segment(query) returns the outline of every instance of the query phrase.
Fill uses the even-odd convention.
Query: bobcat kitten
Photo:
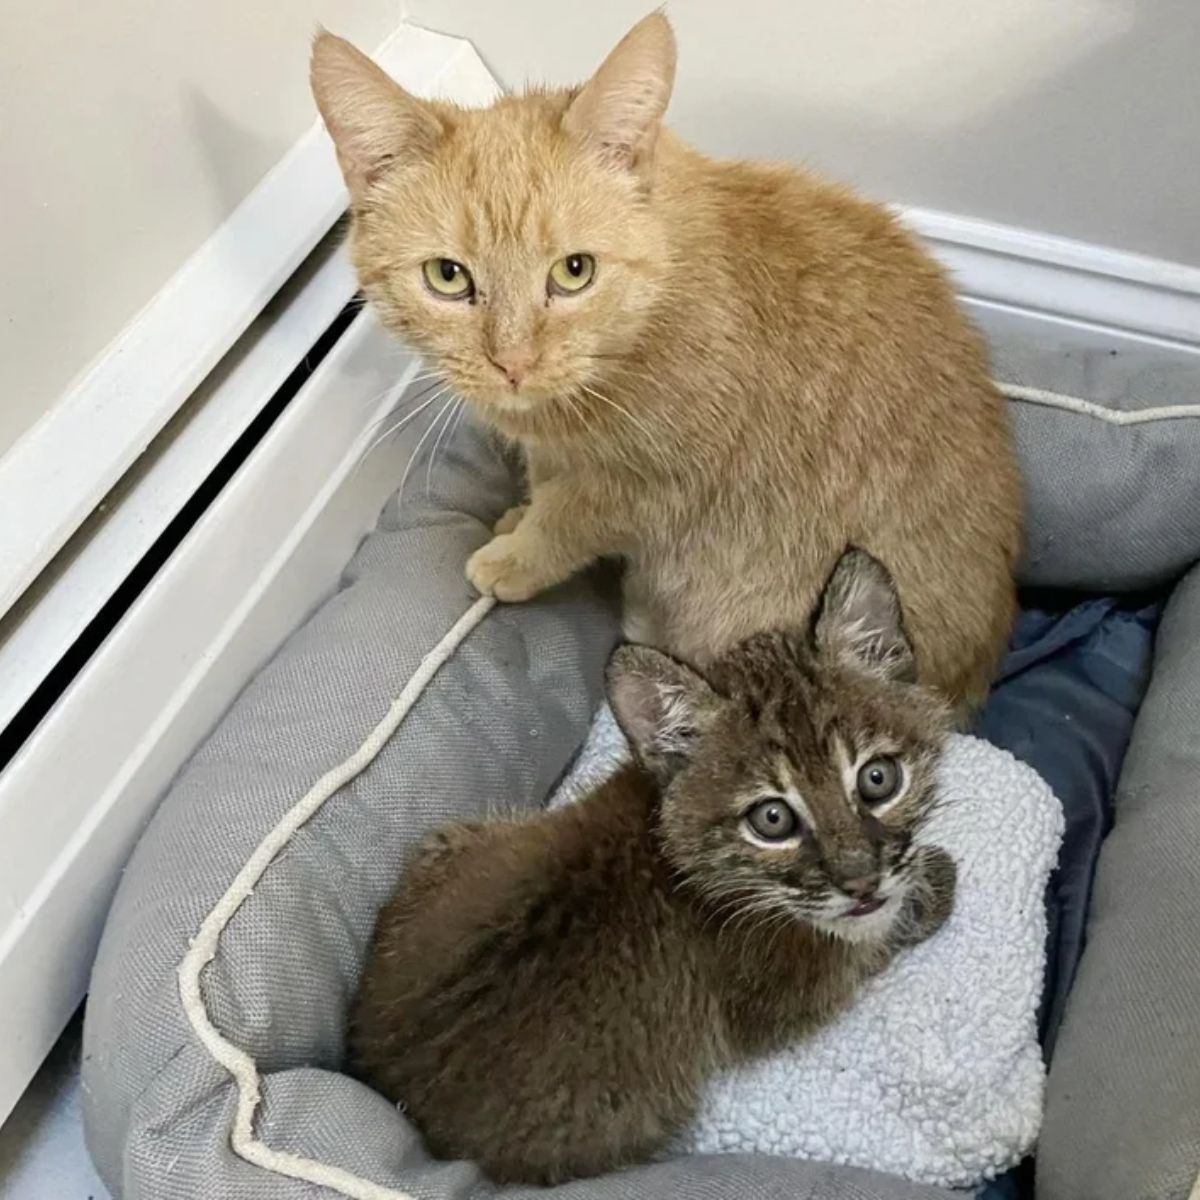
[[[848,542],[886,560],[904,600],[922,680],[967,709],[984,695],[1012,623],[1020,517],[1019,483],[1002,399],[990,381],[983,347],[940,268],[886,210],[804,172],[778,165],[712,161],[660,127],[674,81],[675,45],[668,19],[658,12],[638,23],[583,87],[505,97],[483,111],[415,99],[345,41],[323,33],[313,47],[312,84],[350,189],[354,253],[361,285],[384,324],[421,350],[491,426],[524,447],[530,503],[507,514],[467,566],[473,584],[504,601],[526,600],[602,556],[626,563],[626,633],[701,666],[750,633],[806,626],[825,580]]]
[[[615,651],[608,668],[609,703],[635,751],[636,761],[575,805],[518,819],[450,827],[432,837],[381,914],[349,1029],[352,1069],[408,1113],[437,1157],[474,1159],[495,1181],[552,1184],[648,1159],[691,1119],[708,1075],[785,1045],[833,1018],[896,952],[936,931],[952,909],[956,871],[944,850],[914,845],[913,836],[934,801],[934,772],[949,719],[943,703],[913,681],[913,658],[891,581],[883,567],[862,551],[849,551],[836,568],[809,636],[775,632],[753,636],[713,663],[704,676],[653,649],[628,645]]]

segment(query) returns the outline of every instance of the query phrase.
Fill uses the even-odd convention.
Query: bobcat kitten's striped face
[[[716,910],[804,920],[845,939],[879,939],[889,932],[910,885],[915,833],[935,802],[935,771],[949,722],[945,707],[913,679],[914,663],[891,578],[878,561],[853,549],[842,558],[825,590],[818,617],[809,633],[768,632],[749,638],[718,661],[705,678],[654,650],[631,646],[618,651],[610,668],[610,697],[615,713],[640,758],[666,785],[660,821],[666,852],[679,871]]]

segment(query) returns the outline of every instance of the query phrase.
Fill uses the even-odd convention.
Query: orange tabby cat
[[[633,28],[584,87],[502,98],[485,111],[414,99],[347,42],[323,32],[315,45],[311,81],[352,196],[354,256],[363,288],[385,323],[427,354],[494,427],[523,445],[528,464],[530,503],[506,514],[466,568],[475,587],[508,602],[528,599],[603,556],[626,560],[626,630],[685,659],[703,664],[752,631],[803,624],[843,547],[857,543],[885,561],[899,583],[922,678],[965,707],[982,699],[1015,611],[1012,572],[1019,544],[1019,484],[1001,398],[989,380],[984,352],[941,271],[884,209],[789,167],[707,159],[661,127],[676,67],[674,38],[666,17],[656,12]]]

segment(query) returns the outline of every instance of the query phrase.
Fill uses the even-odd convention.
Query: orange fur
[[[820,588],[848,542],[865,547],[887,563],[899,584],[922,678],[967,707],[980,701],[1003,648],[1014,610],[1013,569],[1019,548],[1020,492],[1002,400],[989,379],[985,353],[941,270],[884,209],[806,173],[783,166],[710,160],[660,128],[674,73],[674,42],[666,18],[657,12],[636,25],[583,89],[534,92],[471,111],[413,98],[343,40],[322,33],[314,47],[313,86],[352,192],[354,256],[362,284],[384,323],[429,355],[490,423],[523,446],[529,467],[530,503],[502,519],[496,537],[467,564],[473,583],[503,600],[525,600],[602,556],[625,559],[628,632],[694,662],[705,663],[750,632],[807,622]],[[449,301],[431,294],[421,264],[442,257],[464,265],[475,283],[472,299]],[[579,252],[595,258],[595,279],[577,295],[553,294],[546,281],[553,262]]]

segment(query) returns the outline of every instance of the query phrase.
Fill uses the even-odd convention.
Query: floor
[[[93,1167],[84,1145],[80,1109],[79,1074],[81,1023],[79,1016],[72,1021],[21,1101],[0,1130],[0,1200],[110,1200]]]

